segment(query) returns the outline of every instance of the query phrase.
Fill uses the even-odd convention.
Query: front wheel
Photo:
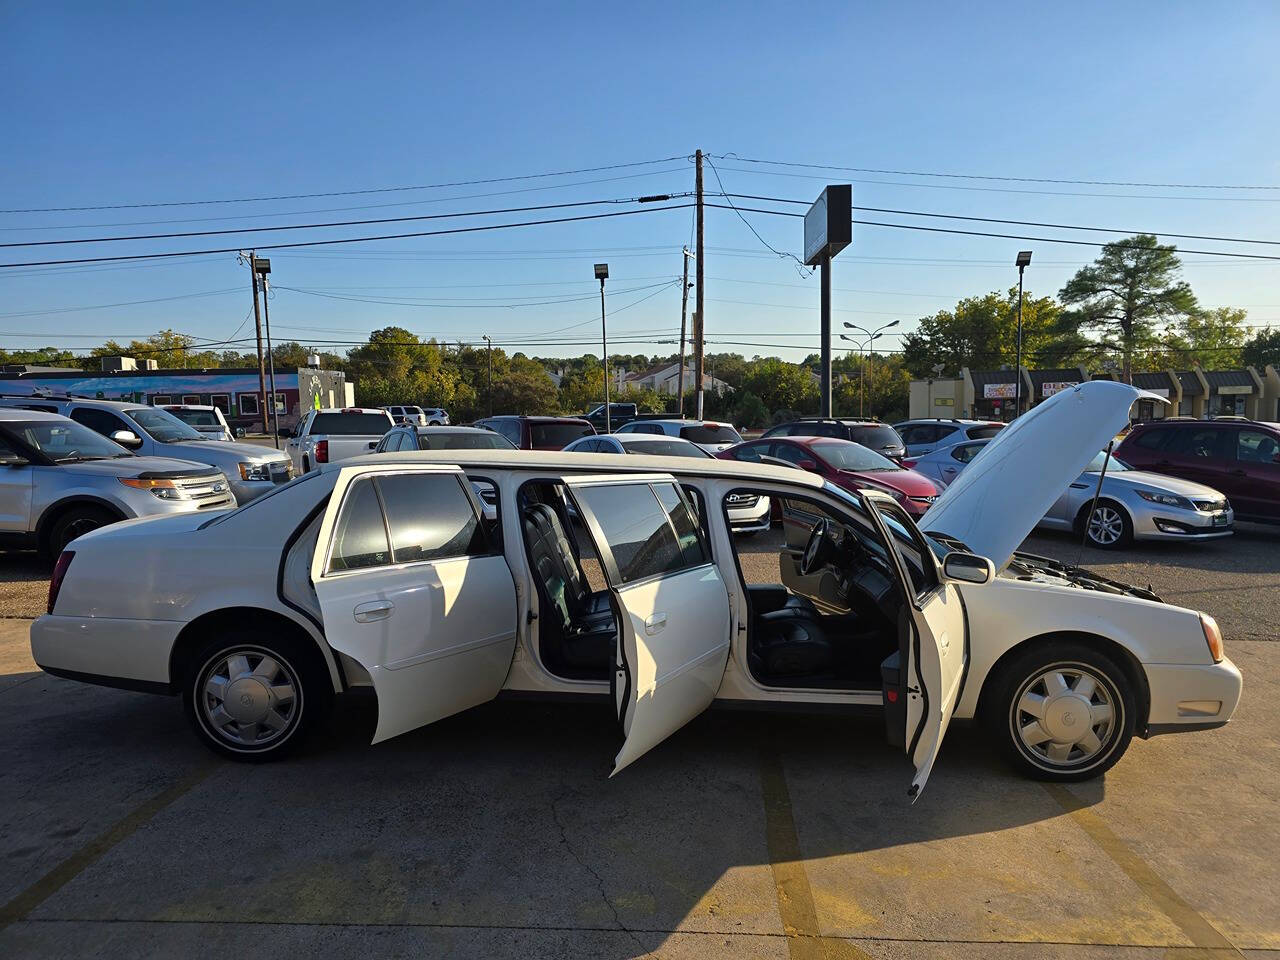
[[[52,525],[46,541],[45,553],[54,559],[76,538],[98,528],[115,522],[118,518],[101,508],[89,507],[78,507],[67,511]]]
[[[995,685],[993,701],[986,710],[989,729],[1014,767],[1031,778],[1060,782],[1074,782],[1098,777],[1116,763],[1128,748],[1136,723],[1136,700],[1126,673],[1108,657],[1082,644],[1066,642],[1028,651],[1003,670]]]
[[[327,713],[332,701],[332,689],[326,674],[301,644],[266,631],[249,629],[233,635],[211,637],[194,656],[183,689],[184,709],[199,738],[215,752],[235,759],[254,762],[276,759],[292,751]]]
[[[1124,547],[1131,543],[1133,538],[1133,525],[1127,513],[1117,502],[1100,499],[1085,525],[1085,537],[1090,545],[1102,549],[1115,549]]]

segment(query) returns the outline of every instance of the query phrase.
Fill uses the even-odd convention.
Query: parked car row
[[[626,453],[515,451],[479,432],[393,426],[374,444],[384,452],[313,464],[308,473],[237,509],[208,518],[195,512],[95,530],[76,539],[55,566],[47,613],[31,626],[33,659],[50,674],[180,697],[194,731],[209,748],[240,760],[282,756],[323,723],[335,696],[362,687],[377,696],[377,743],[492,699],[500,693],[591,698],[622,733],[613,773],[624,770],[716,701],[762,706],[877,709],[889,739],[915,767],[906,792],[920,796],[952,719],[981,719],[993,743],[1024,775],[1063,782],[1097,777],[1121,758],[1133,737],[1222,726],[1238,706],[1242,682],[1211,616],[1162,602],[1153,592],[1016,550],[1023,539],[1125,421],[1137,390],[1121,383],[1092,381],[1055,394],[994,438],[917,522],[905,497],[841,480],[842,471],[878,477],[907,471],[882,458],[842,467],[843,449],[878,458],[875,452],[835,438],[784,436],[746,444],[822,457],[829,475],[774,457],[647,456],[639,447],[682,439],[668,436],[594,437]],[[738,557],[732,513],[746,495],[780,504],[786,536],[777,556],[782,583],[749,583]],[[494,492],[488,505],[475,491],[482,483]]]

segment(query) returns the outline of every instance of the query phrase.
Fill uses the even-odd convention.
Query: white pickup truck
[[[285,448],[293,464],[295,475],[309,472],[317,465],[339,461],[371,452],[383,435],[396,425],[389,413],[382,408],[353,408],[313,409],[303,417],[288,437]]]

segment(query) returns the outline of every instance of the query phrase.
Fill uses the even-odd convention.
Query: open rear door
[[[370,675],[379,702],[374,744],[494,698],[504,684],[514,654],[517,622],[515,587],[506,559],[488,542],[480,504],[459,467],[389,465],[343,468],[329,501],[312,560],[311,577],[323,615],[325,635],[331,647],[358,662]]]
[[[710,706],[720,685],[729,655],[730,625],[728,593],[685,495],[670,475],[576,478],[566,482],[578,511],[590,533],[611,594],[619,626],[613,678],[614,704],[626,740],[614,761],[614,775]]]
[[[901,680],[906,693],[905,728],[905,749],[916,771],[908,792],[914,801],[919,796],[931,772],[961,692],[969,660],[968,627],[961,596],[954,585],[944,580],[927,542],[900,506],[886,497],[867,496],[867,503],[873,508],[888,542],[892,545],[891,554],[908,601],[901,637],[900,662],[906,667]]]

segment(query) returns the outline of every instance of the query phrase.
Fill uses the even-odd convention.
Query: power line
[[[719,158],[756,164],[890,175],[898,175],[958,179],[1017,182],[1177,189],[1196,189],[1273,191],[1280,190],[1280,185],[1202,184],[1119,181],[1058,178],[1042,178],[979,174],[966,174],[852,167],[750,158],[731,153],[723,155]]]
[[[854,205],[852,209],[867,212],[990,223],[1030,226],[1093,232],[1104,232],[1128,234],[1145,234],[1176,238],[1280,246],[1280,241],[1272,240],[1177,233],[1147,229],[1127,229],[1074,225],[1049,222],[1017,220],[884,208],[860,206]],[[732,194],[737,198],[811,206],[811,201],[751,195]]]
[[[471,309],[511,309],[590,301],[596,299],[594,293],[554,299],[522,298],[507,298],[526,300],[521,303],[494,303],[492,298],[480,298],[490,302],[477,303],[471,302],[432,302],[417,298],[405,298],[395,297],[373,298],[329,293],[290,286],[278,285],[273,289],[285,290],[302,294],[338,300],[396,306]],[[615,290],[615,296],[670,285],[672,281],[668,280],[661,283]]]
[[[254,245],[256,250],[292,249],[350,243],[363,243],[383,240],[472,233],[541,225],[604,219],[688,208],[693,204],[684,203],[659,207],[647,207],[639,209],[510,223],[486,225],[376,236]],[[57,265],[94,263],[238,253],[239,247],[213,249],[56,260],[6,263],[0,264],[0,269]]]
[[[1144,249],[1125,244],[1010,234],[937,227],[913,224],[906,224],[861,220],[855,218],[852,222],[856,225],[911,230],[924,232],[1023,240],[1081,246],[1098,247],[1114,246],[1123,249]],[[1280,256],[1232,252],[1183,249],[1178,252],[1255,260],[1280,261]],[[740,208],[748,211],[803,219],[803,214],[758,208]],[[724,209],[740,209],[719,204],[706,204],[706,206]]]
[[[345,191],[333,191],[303,194],[248,197],[225,199],[69,206],[64,207],[0,209],[0,214],[66,212],[93,210],[130,209],[246,203],[339,196],[350,196],[413,191],[547,178],[666,163],[687,158],[681,155],[666,158],[552,172],[494,178],[445,182],[432,184],[375,188]]]
[[[756,229],[734,205],[730,195],[726,193],[719,172],[714,164],[704,155],[705,160],[715,176],[721,191],[720,196],[726,199],[730,207],[747,227],[761,244],[777,256],[784,259],[789,258],[795,261],[802,276],[812,276],[812,272],[806,266],[794,253],[779,251],[767,242]]]
[[[122,302],[72,307],[58,308],[42,311],[23,311],[0,314],[0,319],[46,316],[68,313],[111,308],[209,297],[241,292],[241,288],[237,287],[189,294]]]
[[[219,230],[178,232],[162,234],[63,239],[23,242],[0,242],[0,248],[37,247],[58,245],[99,243],[244,234],[409,222],[527,212],[598,205],[653,202],[650,198],[632,197],[583,201],[425,215],[360,220],[223,229]],[[660,195],[663,200],[688,197],[692,194]]]

